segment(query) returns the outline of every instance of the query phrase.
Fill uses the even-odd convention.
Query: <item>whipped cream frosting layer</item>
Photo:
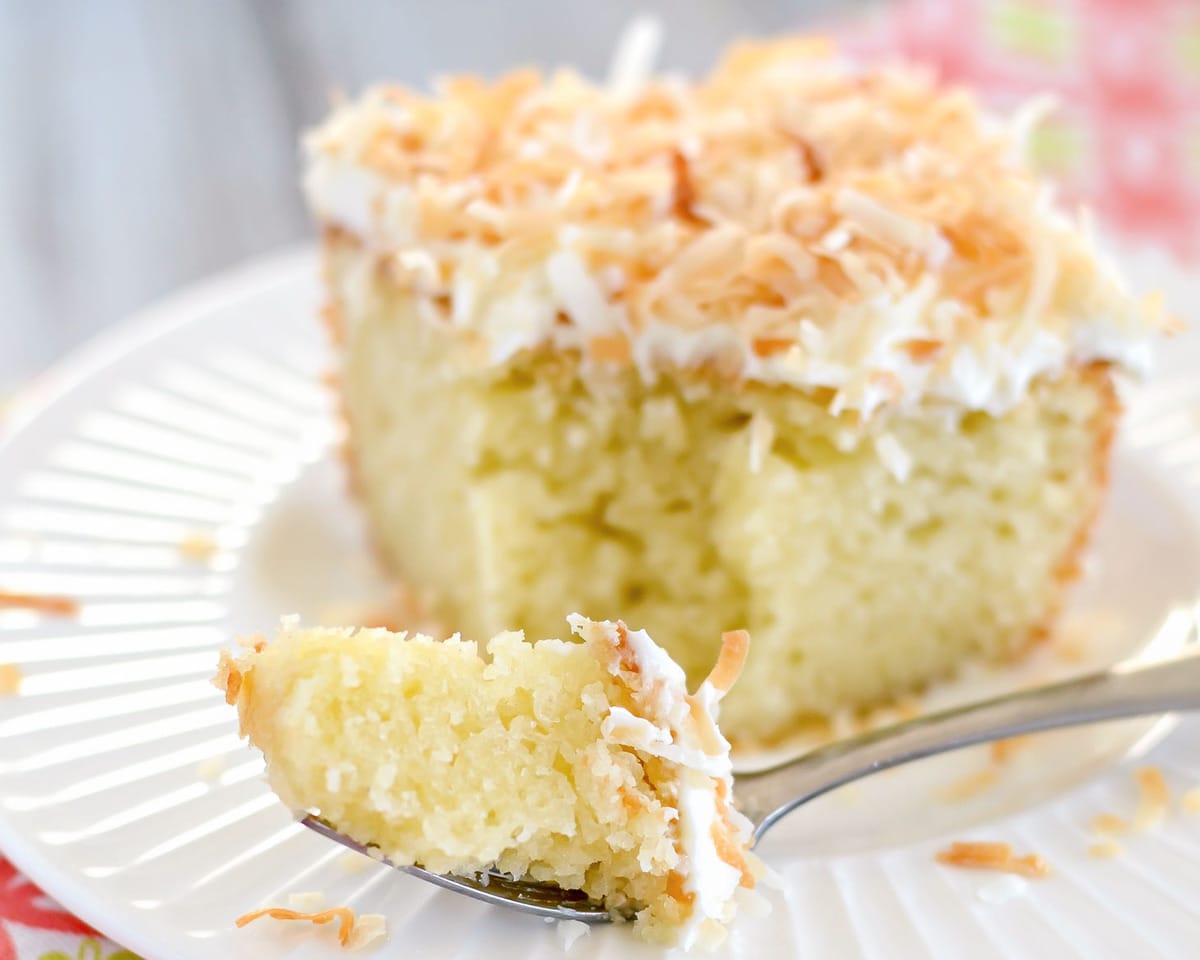
[[[1031,382],[1085,363],[1112,363],[1138,375],[1146,370],[1155,336],[1171,324],[1157,299],[1134,299],[1095,249],[1087,222],[1063,215],[1019,155],[1039,104],[1003,124],[982,113],[962,91],[941,90],[919,71],[892,69],[867,72],[846,65],[818,41],[804,39],[734,49],[711,76],[693,84],[667,77],[616,92],[562,72],[547,79],[524,71],[488,84],[467,77],[447,80],[435,97],[384,86],[339,109],[308,140],[307,196],[317,219],[355,235],[375,263],[384,262],[394,282],[411,291],[428,321],[483,343],[482,361],[500,365],[523,351],[545,347],[579,352],[591,365],[634,364],[648,380],[678,370],[700,369],[736,379],[831,391],[833,408],[863,414],[929,400],[1000,414],[1023,398]]]
[[[686,949],[699,945],[710,947],[721,940],[739,905],[751,898],[754,879],[766,870],[750,852],[752,825],[732,805],[733,778],[729,744],[717,727],[718,702],[726,691],[707,679],[694,694],[689,694],[683,669],[642,630],[628,630],[623,623],[591,620],[574,613],[567,618],[573,633],[608,654],[610,671],[629,683],[635,708],[612,707],[601,731],[610,742],[668,761],[675,774],[670,782],[654,783],[655,789],[679,810],[676,839],[685,896],[690,896],[691,912],[678,934],[678,944]],[[730,862],[729,850],[739,851],[740,862]]]

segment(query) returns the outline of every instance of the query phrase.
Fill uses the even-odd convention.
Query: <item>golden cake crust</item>
[[[1017,647],[1018,651],[1030,648],[1052,637],[1067,597],[1069,587],[1083,575],[1085,555],[1105,501],[1110,482],[1112,448],[1123,409],[1111,369],[1107,364],[1090,364],[1078,372],[1082,380],[1094,387],[1101,399],[1092,424],[1094,440],[1088,472],[1093,481],[1093,491],[1090,508],[1081,517],[1076,531],[1053,572],[1057,592],[1043,621],[1030,628],[1024,644]]]

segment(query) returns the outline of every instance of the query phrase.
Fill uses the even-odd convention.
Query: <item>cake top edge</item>
[[[578,351],[597,364],[634,363],[649,376],[668,368],[710,366],[730,377],[836,389],[843,407],[865,412],[932,393],[987,410],[1013,404],[1034,377],[1074,363],[1104,361],[1143,373],[1152,337],[1173,325],[1159,297],[1133,297],[1096,248],[1087,216],[1067,217],[1023,158],[1025,140],[1048,106],[1039,98],[1006,123],[981,110],[969,92],[939,86],[928,72],[912,66],[858,67],[820,37],[735,45],[704,79],[654,75],[595,85],[572,71],[517,70],[489,83],[467,75],[444,79],[430,95],[382,85],[339,107],[308,139],[307,196],[317,219],[352,233],[385,261],[392,280],[416,293],[430,322],[482,336],[492,364],[543,343]]]

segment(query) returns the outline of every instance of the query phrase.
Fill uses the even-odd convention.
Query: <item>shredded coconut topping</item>
[[[1055,211],[1045,190],[1018,157],[1035,108],[1007,126],[982,115],[966,92],[939,89],[923,71],[897,68],[861,70],[845,65],[823,39],[803,38],[734,47],[709,77],[696,82],[644,76],[653,38],[647,26],[632,38],[609,86],[592,85],[573,72],[516,71],[492,83],[465,76],[442,81],[434,98],[394,86],[377,87],[339,110],[309,138],[308,196],[319,219],[358,237],[420,301],[429,320],[482,339],[494,364],[537,345],[602,354],[600,362],[633,362],[647,378],[669,369],[697,368],[715,375],[835,390],[837,409],[867,413],[927,396],[997,413],[1018,401],[1034,377],[1056,374],[1071,363],[1118,362],[1138,372],[1148,357],[1148,335],[1170,325],[1159,299],[1132,300],[1097,257],[1086,230]]]

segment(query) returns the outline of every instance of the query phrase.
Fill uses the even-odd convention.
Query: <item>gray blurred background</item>
[[[420,84],[437,73],[468,70],[493,74],[515,64],[573,64],[599,77],[622,26],[638,12],[654,12],[666,25],[662,62],[692,72],[704,69],[731,38],[802,28],[839,13],[854,14],[863,0],[602,0],[425,0],[0,0],[0,394],[9,391],[94,331],[187,282],[282,246],[304,241],[312,233],[298,194],[297,135],[323,115],[331,89],[354,90],[382,78]]]

